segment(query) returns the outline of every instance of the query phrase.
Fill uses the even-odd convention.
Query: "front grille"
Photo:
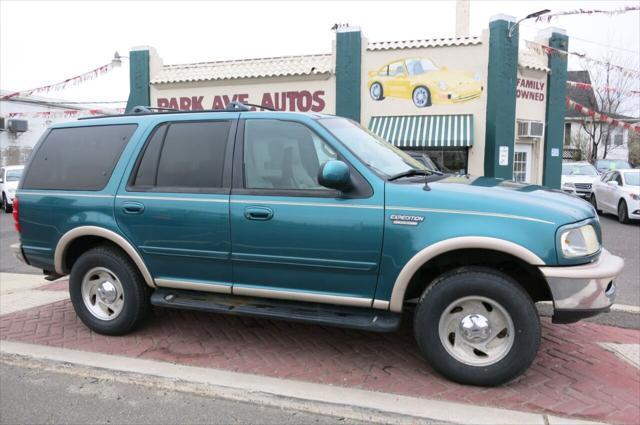
[[[592,184],[588,183],[575,183],[575,185],[576,189],[591,190],[592,186]]]

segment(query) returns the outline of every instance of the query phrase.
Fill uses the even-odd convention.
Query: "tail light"
[[[12,214],[16,231],[20,234],[21,230],[19,219],[19,202],[17,194],[14,198],[12,207],[13,209]]]

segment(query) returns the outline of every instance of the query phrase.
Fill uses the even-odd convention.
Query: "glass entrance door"
[[[516,144],[514,152],[513,171],[513,180],[519,182],[531,182],[531,169],[532,145],[526,144]]]

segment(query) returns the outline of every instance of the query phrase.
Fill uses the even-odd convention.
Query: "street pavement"
[[[536,423],[555,423],[544,419],[540,415],[577,418],[610,423],[637,425],[640,421],[640,370],[635,358],[639,351],[640,331],[585,322],[568,325],[553,325],[548,318],[542,318],[542,340],[538,355],[526,373],[509,384],[494,388],[484,388],[459,385],[440,377],[422,358],[414,340],[411,319],[407,318],[398,332],[382,334],[278,321],[156,308],[147,322],[137,331],[122,337],[103,336],[90,331],[77,317],[69,300],[65,281],[36,283],[37,276],[2,274],[0,278],[1,302],[10,294],[15,297],[14,306],[24,297],[27,302],[0,315],[0,353],[33,357],[71,363],[83,356],[84,365],[95,368],[113,368],[120,365],[130,372],[155,375],[164,368],[171,379],[183,379],[182,373],[199,380],[208,376],[209,382],[228,388],[252,381],[254,386],[236,389],[248,397],[266,391],[287,392],[284,397],[322,399],[325,403],[350,404],[347,396],[354,391],[367,394],[350,399],[366,403],[366,409],[382,409],[377,396],[386,400],[385,412],[407,415],[407,405],[416,408],[411,414],[434,420],[478,424],[477,414],[488,419],[488,412],[477,412],[453,419],[466,405],[478,409],[504,409],[538,417]],[[504,411],[486,423],[535,423],[531,420],[517,421]],[[300,390],[301,386],[315,386],[310,397]],[[437,402],[457,405],[446,409],[432,406]],[[6,285],[15,279],[24,279],[25,285]],[[52,301],[52,292],[65,296],[62,300]],[[305,412],[329,414],[325,409]],[[446,412],[440,416],[433,416],[432,411]],[[351,419],[363,419],[340,413]]]
[[[254,423],[267,424],[358,424],[363,423],[344,418],[312,414],[249,403],[245,403],[178,391],[118,382],[86,376],[55,372],[4,363],[0,363],[0,389],[0,424],[87,424],[91,423],[134,424],[233,424],[237,423],[246,424]]]
[[[616,217],[611,215],[600,215],[602,225],[604,246],[613,253],[625,259],[625,268],[616,283],[618,292],[616,303],[636,306],[640,306],[640,224],[636,223],[626,225],[618,223]],[[10,244],[18,241],[18,236],[13,226],[11,215],[0,211],[0,272],[40,274],[41,270],[28,266],[18,261],[11,253],[9,248]]]

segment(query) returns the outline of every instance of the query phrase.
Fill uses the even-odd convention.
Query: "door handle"
[[[122,209],[125,214],[142,214],[144,211],[145,207],[142,203],[136,202],[126,202],[122,204]]]
[[[270,220],[273,216],[273,209],[266,207],[246,207],[244,213],[245,218],[249,220],[256,220],[263,221]]]

